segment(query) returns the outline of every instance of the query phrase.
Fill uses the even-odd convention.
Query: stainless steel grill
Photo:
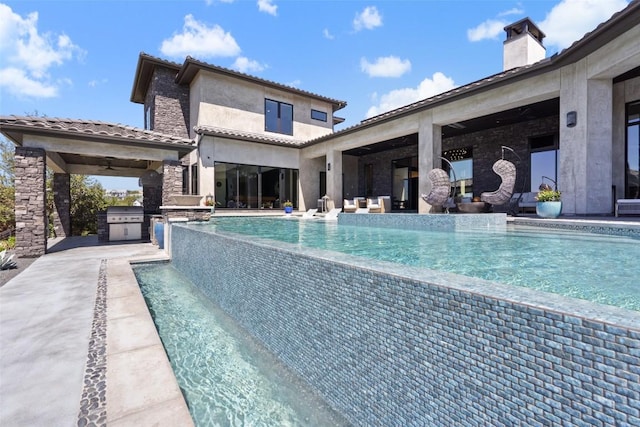
[[[142,224],[144,221],[144,211],[142,207],[134,206],[111,206],[107,208],[107,223],[109,227],[109,241],[130,240],[140,240],[142,232]]]

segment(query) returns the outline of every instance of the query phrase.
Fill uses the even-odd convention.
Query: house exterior
[[[68,174],[106,174],[113,163],[116,175],[141,177],[146,214],[158,213],[174,194],[192,194],[215,200],[216,209],[278,209],[289,199],[299,211],[315,208],[323,197],[339,208],[346,198],[387,195],[392,201],[392,211],[425,213],[437,211],[419,196],[430,191],[429,171],[451,164],[456,176],[456,196],[467,200],[500,186],[500,179],[492,170],[493,163],[504,156],[517,165],[516,192],[534,192],[545,179],[562,191],[563,215],[613,215],[616,199],[640,199],[640,1],[634,1],[565,50],[546,59],[543,32],[527,18],[505,27],[503,70],[489,77],[370,118],[336,133],[333,126],[344,120],[336,115],[347,103],[189,58],[180,64],[141,53],[135,75],[130,101],[144,105],[145,129],[135,129],[106,123],[30,117],[0,117],[0,130],[17,145],[17,183],[25,183],[16,202],[18,247],[42,246],[45,225],[44,188],[39,184],[46,166],[53,167],[61,196],[56,198],[56,214],[64,226],[68,212]]]
[[[534,192],[543,181],[554,184],[563,192],[564,215],[612,215],[617,199],[638,198],[638,121],[640,98],[640,4],[634,2],[561,53],[545,59],[544,34],[528,18],[505,27],[504,70],[492,76],[363,121],[342,131],[332,132],[333,125],[341,120],[334,115],[345,103],[187,58],[182,65],[141,54],[131,100],[144,104],[147,128],[193,139],[198,148],[189,154],[185,171],[185,193],[214,196],[219,208],[265,209],[279,207],[278,202],[289,199],[301,210],[317,207],[318,200],[326,195],[339,207],[344,198],[387,195],[393,199],[393,210],[426,213],[432,209],[418,195],[429,191],[428,172],[448,159],[457,174],[458,196],[470,198],[499,187],[500,179],[490,168],[508,146],[507,154],[518,168],[516,191]]]

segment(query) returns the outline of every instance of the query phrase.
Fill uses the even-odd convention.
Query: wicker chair
[[[481,200],[492,205],[502,205],[509,202],[513,193],[516,181],[516,168],[514,164],[504,159],[500,159],[494,163],[492,170],[502,179],[501,184],[497,190],[492,192],[487,192],[481,193]]]
[[[451,190],[451,184],[448,173],[442,169],[437,168],[432,170],[428,173],[428,177],[432,184],[431,191],[427,194],[422,194],[421,196],[424,201],[430,205],[440,207],[444,206],[450,196]]]

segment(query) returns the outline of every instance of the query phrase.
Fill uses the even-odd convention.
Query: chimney
[[[532,64],[545,58],[546,54],[546,50],[542,42],[545,35],[528,17],[505,27],[506,35],[506,39],[503,44],[503,71]]]

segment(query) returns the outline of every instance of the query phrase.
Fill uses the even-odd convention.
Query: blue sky
[[[35,114],[65,118],[98,120],[143,127],[143,106],[129,101],[139,53],[143,52],[180,63],[189,55],[200,60],[347,102],[347,107],[337,113],[346,120],[336,130],[357,124],[360,120],[502,71],[503,26],[530,17],[546,35],[544,42],[548,57],[565,48],[627,5],[628,0],[530,0],[514,1],[492,0],[388,0],[384,1],[334,0],[200,0],[58,1],[0,1],[0,115],[20,115]],[[137,180],[99,177],[106,189],[137,188]]]

